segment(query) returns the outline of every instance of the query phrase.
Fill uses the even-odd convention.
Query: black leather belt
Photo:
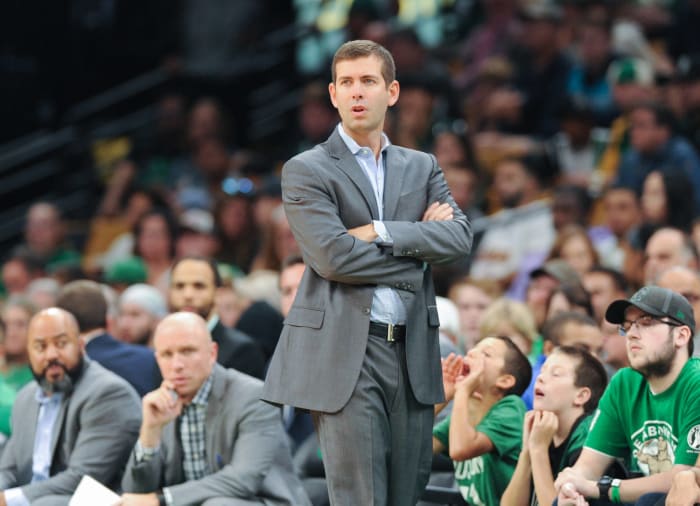
[[[370,321],[369,328],[369,335],[383,338],[390,342],[401,342],[405,341],[406,333],[406,325],[397,325],[374,322]]]

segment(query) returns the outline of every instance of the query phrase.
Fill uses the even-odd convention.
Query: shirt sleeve
[[[7,506],[30,506],[29,502],[22,492],[21,488],[17,487],[4,490],[5,499]]]
[[[445,448],[444,453],[449,453],[449,428],[450,424],[451,416],[448,416],[440,422],[434,426],[433,431],[433,435]]]
[[[518,397],[513,395],[509,395],[494,405],[480,423],[476,426],[476,430],[487,436],[491,441],[497,454],[502,456],[506,456],[513,452],[519,452],[522,442],[522,427],[525,410],[524,402]]]
[[[379,245],[385,247],[389,247],[393,246],[393,239],[391,235],[382,221],[377,220],[373,220],[372,223],[375,231],[379,237],[376,241]]]
[[[603,394],[590,426],[590,430],[586,439],[584,446],[609,456],[620,458],[629,458],[629,443],[625,435],[625,431],[620,429],[623,427],[619,412],[614,401],[624,395],[619,386],[626,377],[624,371],[620,371],[613,378]]]

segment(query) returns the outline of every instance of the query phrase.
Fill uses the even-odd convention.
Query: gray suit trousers
[[[332,506],[402,506],[415,505],[428,480],[431,466],[433,413],[433,406],[417,403],[408,382],[404,343],[390,343],[382,338],[370,336],[359,379],[350,400],[341,411],[334,413],[312,412],[319,438]]]

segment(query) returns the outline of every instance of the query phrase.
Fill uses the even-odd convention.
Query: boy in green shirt
[[[471,506],[491,506],[497,504],[511,477],[517,461],[521,443],[521,429],[525,406],[520,396],[530,382],[531,368],[527,357],[506,337],[487,337],[479,342],[464,358],[451,354],[443,363],[443,376],[447,401],[454,400],[451,415],[436,426],[433,432],[433,453],[446,452],[454,462],[456,479],[462,496]],[[444,404],[435,408],[438,412]]]
[[[522,450],[512,479],[501,499],[501,506],[551,505],[556,497],[554,478],[563,468],[574,464],[583,446],[592,418],[591,414],[596,408],[607,383],[607,376],[603,365],[590,353],[578,347],[562,346],[554,349],[544,363],[534,384],[533,410],[527,413],[524,420]]]
[[[648,492],[667,492],[674,475],[694,464],[700,454],[700,361],[692,357],[695,321],[692,307],[683,296],[670,290],[654,286],[642,287],[628,300],[616,300],[607,309],[606,318],[609,322],[620,325],[620,332],[627,337],[627,353],[631,367],[620,370],[612,379],[600,402],[583,450],[575,465],[562,471],[555,481],[560,506],[575,504],[585,498],[610,500],[615,503],[632,503]],[[602,475],[606,467],[617,458],[624,458],[630,470],[641,472],[643,477],[619,481]]]

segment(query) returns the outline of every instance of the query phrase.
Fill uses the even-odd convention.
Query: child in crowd
[[[490,506],[498,504],[515,468],[520,450],[522,433],[520,429],[525,412],[525,405],[520,397],[531,380],[531,368],[527,358],[508,337],[487,337],[476,344],[464,358],[452,354],[443,362],[443,378],[447,402],[454,399],[452,415],[435,426],[433,433],[433,453],[447,452],[454,463],[456,480],[463,498],[472,506]],[[439,410],[445,405],[439,405],[435,410]]]
[[[557,496],[554,486],[554,477],[565,467],[573,465],[578,457],[589,429],[593,413],[607,384],[607,377],[604,367],[592,354],[578,347],[563,346],[554,349],[545,361],[535,382],[533,409],[526,414],[523,426],[522,450],[513,476],[501,499],[501,506],[521,506],[550,505]]]

